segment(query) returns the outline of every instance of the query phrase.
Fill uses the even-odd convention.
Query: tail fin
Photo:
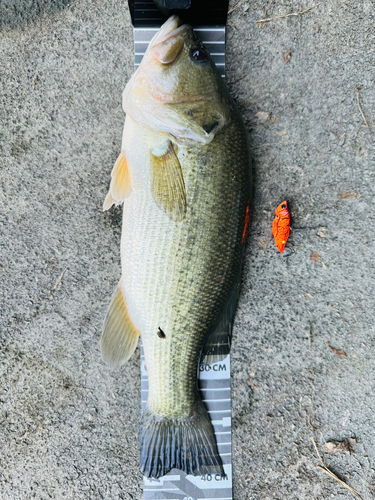
[[[163,476],[174,468],[181,470],[188,474],[198,475],[207,473],[224,475],[222,463],[217,447],[216,440],[212,424],[203,403],[197,399],[196,407],[188,417],[176,417],[170,418],[158,415],[147,408],[143,414],[140,432],[140,469],[146,477],[158,478]]]

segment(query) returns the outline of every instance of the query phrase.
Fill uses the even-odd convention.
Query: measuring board
[[[154,479],[144,478],[144,500],[232,500],[231,432],[231,398],[230,375],[230,354],[223,361],[211,365],[201,364],[199,370],[198,385],[201,397],[210,416],[214,429],[219,452],[224,466],[225,477],[215,474],[206,474],[198,476],[188,475],[179,470],[174,469],[160,479]],[[205,45],[217,67],[221,76],[225,78],[225,26],[217,27],[198,27],[194,29],[198,37]],[[152,38],[157,32],[159,28],[134,28],[135,70],[137,69]],[[145,365],[143,348],[141,345],[141,374],[142,410],[145,407],[148,395],[148,377]]]

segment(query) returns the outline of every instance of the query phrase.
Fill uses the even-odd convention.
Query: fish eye
[[[193,60],[200,63],[200,62],[204,62],[208,60],[208,53],[204,48],[200,47],[195,47],[191,49],[190,56]]]
[[[286,205],[284,204],[282,204],[281,208],[284,209],[286,208]]]

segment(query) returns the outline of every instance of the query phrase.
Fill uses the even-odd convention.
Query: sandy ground
[[[375,123],[375,18],[373,1],[349,2],[328,0],[303,15],[277,19],[259,27],[255,20],[303,10],[314,4],[310,1],[245,0],[229,15],[227,43],[227,82],[243,113],[253,145],[255,206],[232,350],[233,390],[234,499],[351,499],[353,495],[315,466],[319,463],[310,438],[320,446],[331,440],[357,439],[352,454],[341,452],[331,456],[320,448],[326,464],[366,500],[375,498],[375,443],[374,210],[374,140],[357,107],[357,87],[362,110],[370,126]],[[0,3],[0,127],[1,184],[0,201],[0,303],[0,496],[2,500],[55,499],[142,499],[142,478],[138,468],[138,434],[140,415],[139,351],[123,369],[113,372],[102,363],[98,345],[104,313],[120,273],[119,253],[121,208],[104,214],[101,209],[108,186],[111,168],[119,152],[124,117],[121,107],[121,93],[133,70],[132,28],[125,0],[46,1],[37,3],[6,0]],[[269,241],[274,209],[284,198],[290,202],[293,230],[284,256]],[[285,63],[283,53],[292,50],[290,61]],[[326,344],[346,353],[341,356]]]

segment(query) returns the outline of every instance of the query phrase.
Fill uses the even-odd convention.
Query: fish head
[[[212,141],[218,131],[224,127],[230,120],[231,101],[227,90],[208,51],[195,35],[191,26],[183,23],[177,16],[172,16],[164,24],[152,40],[138,69],[126,87],[123,96],[123,108],[135,120],[149,128],[170,134],[178,142],[197,142],[207,144]]]

